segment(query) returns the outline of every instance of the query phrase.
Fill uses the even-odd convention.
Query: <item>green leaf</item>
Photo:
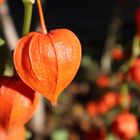
[[[13,76],[14,74],[14,69],[13,65],[12,60],[11,58],[8,58],[5,64],[5,69],[3,75],[8,76]]]
[[[109,134],[106,139],[107,140],[119,140],[115,135],[111,134]]]
[[[133,140],[140,140],[140,132],[135,139]]]
[[[26,133],[26,139],[29,140],[32,136],[32,135],[31,131],[27,130]]]
[[[0,46],[4,45],[5,43],[5,41],[4,40],[0,38]]]
[[[58,129],[60,130],[56,130],[56,131],[52,133],[52,140],[68,140],[68,134],[67,130],[63,129]]]

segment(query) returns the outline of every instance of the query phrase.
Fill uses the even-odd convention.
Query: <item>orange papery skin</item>
[[[17,80],[13,78],[3,77],[1,77],[0,80],[0,127],[4,129],[6,131],[10,131],[25,124],[32,116],[37,106],[38,102],[38,95],[29,87],[21,80]]]
[[[4,3],[5,0],[0,0],[0,5]]]
[[[119,114],[118,114],[114,120],[112,124],[112,132],[123,140],[123,139],[125,140],[132,139],[137,136],[138,132],[138,122],[136,118],[133,114],[127,112],[123,112]]]
[[[75,35],[74,33],[67,29],[55,29],[46,34],[44,34],[36,32],[32,32],[20,39],[18,42],[14,52],[14,62],[16,70],[19,75],[24,82],[33,89],[37,91],[47,98],[47,99],[51,101],[52,104],[57,104],[57,99],[59,95],[68,85],[73,79],[75,76],[78,69],[80,65],[81,59],[81,45],[78,39]]]
[[[26,131],[24,127],[22,126],[20,127],[8,132],[5,132],[1,127],[0,130],[0,140],[25,140],[26,138]]]

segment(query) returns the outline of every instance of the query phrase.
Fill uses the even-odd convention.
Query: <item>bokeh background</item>
[[[135,14],[140,5],[140,0],[97,0],[99,1],[91,0],[42,0],[44,15],[46,24],[48,31],[57,28],[67,28],[73,31],[78,37],[82,46],[82,61],[78,72],[75,78],[69,86],[64,91],[59,98],[58,106],[53,108],[49,101],[41,97],[39,106],[34,116],[26,126],[27,130],[27,139],[30,140],[130,140],[121,138],[114,134],[112,126],[115,118],[119,113],[127,112],[131,113],[136,117],[138,126],[139,126],[140,116],[140,91],[139,86],[130,78],[126,77],[127,72],[126,71],[127,63],[131,56],[137,33],[137,28],[135,18]],[[22,32],[23,19],[24,9],[23,4],[21,0],[7,0],[7,5],[9,9],[9,15],[13,23],[16,34],[20,39]],[[4,71],[9,76],[13,67],[11,60],[10,49],[10,45],[6,44],[0,48],[0,57],[1,75]],[[40,30],[38,13],[36,4],[33,8],[33,14],[31,27],[31,31]],[[6,38],[2,25],[0,25],[0,33],[2,38]],[[139,130],[132,140],[140,140],[140,135]],[[131,84],[126,85],[126,78]],[[116,48],[120,50],[115,50],[115,54],[111,52]],[[125,118],[121,123],[122,125],[125,121]],[[140,40],[137,45],[140,47]],[[132,124],[129,121],[125,123]],[[6,63],[7,68],[4,67]]]

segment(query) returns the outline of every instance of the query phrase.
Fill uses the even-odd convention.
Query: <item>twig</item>
[[[36,112],[33,117],[30,126],[31,124],[31,127],[36,134],[35,136],[35,140],[43,140],[44,131],[45,129],[45,122],[46,118],[45,120],[46,113],[45,115],[45,110],[44,105],[45,107],[44,101],[42,96],[40,96],[38,107],[36,111]]]
[[[12,51],[15,47],[18,40],[18,35],[16,31],[15,27],[13,23],[13,21],[9,13],[9,9],[7,3],[5,3],[1,5],[0,8],[0,21],[2,25],[1,24],[6,40],[6,41],[8,44],[9,49]]]
[[[118,15],[118,13],[114,18],[109,26],[108,36],[106,41],[105,50],[101,60],[101,72],[105,74],[107,74],[111,72],[111,59],[112,61],[111,56],[111,51],[112,47],[114,47],[116,45],[117,33],[121,26],[122,25],[121,20],[121,19]]]

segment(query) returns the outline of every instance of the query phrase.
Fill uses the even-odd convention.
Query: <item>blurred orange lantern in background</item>
[[[117,61],[122,60],[124,55],[123,52],[123,50],[121,48],[117,47],[115,48],[113,48],[112,51],[112,58]]]
[[[111,109],[117,105],[117,102],[118,94],[112,91],[108,92],[102,97],[102,103],[103,101],[108,108],[109,109]]]
[[[4,2],[4,0],[0,0],[0,4],[3,4]]]
[[[112,132],[119,137],[123,139],[133,139],[136,135],[137,137],[138,131],[138,122],[135,115],[131,114],[127,112],[123,112],[123,113],[118,114],[115,118],[112,124]]]
[[[101,88],[105,88],[109,86],[110,82],[109,77],[106,75],[99,75],[96,80],[96,82],[97,86]]]
[[[20,80],[16,80],[12,78],[5,77],[1,77],[0,80],[0,127],[4,129],[6,131],[10,131],[25,124],[32,116],[37,106],[38,102],[38,95],[30,88],[26,85]]]
[[[92,102],[88,102],[88,104],[86,106],[86,110],[89,115],[89,116],[94,117],[97,115],[98,115],[98,111],[97,107],[98,109],[98,104],[96,102],[90,101]]]

